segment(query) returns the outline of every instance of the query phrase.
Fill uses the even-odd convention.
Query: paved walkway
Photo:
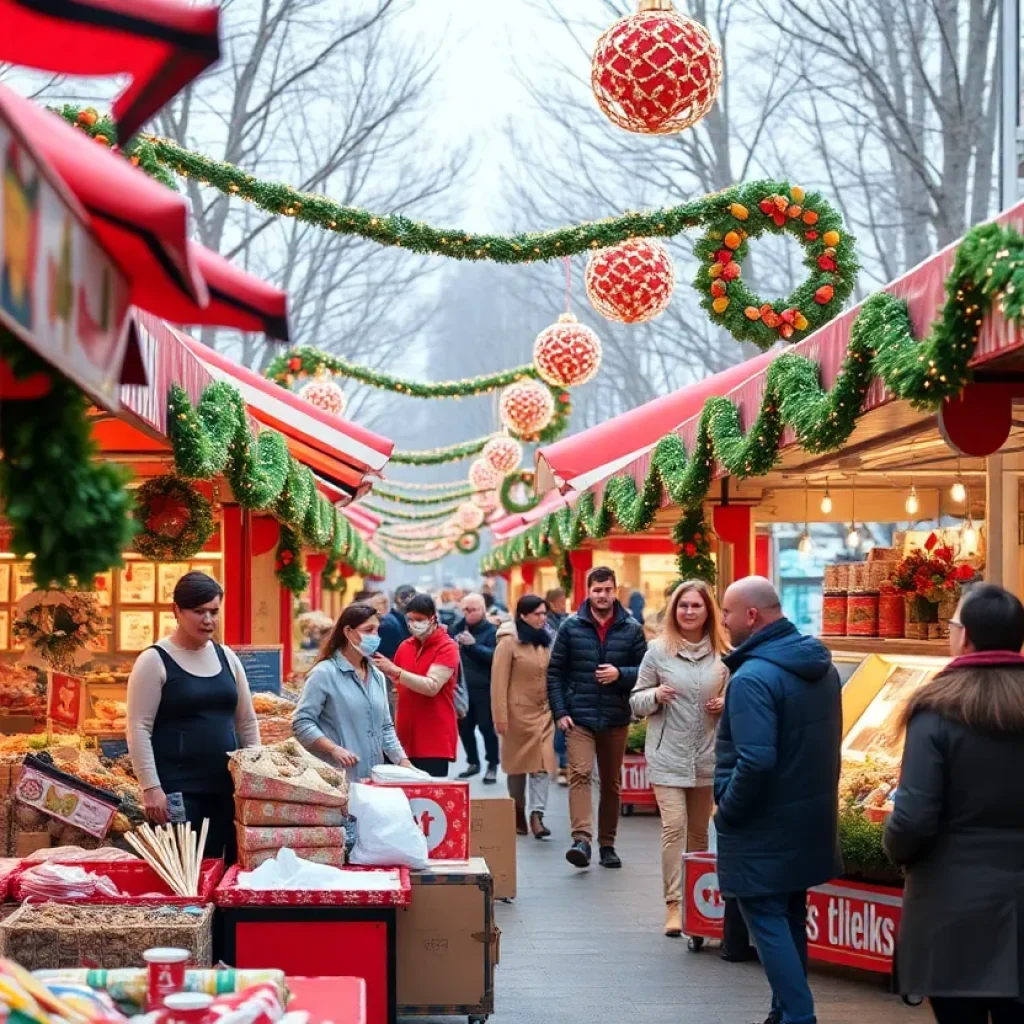
[[[568,844],[567,790],[553,787],[547,822],[555,835],[545,843],[521,836],[518,847],[518,896],[514,902],[498,905],[496,916],[502,933],[493,1024],[748,1024],[765,1019],[770,994],[759,964],[726,964],[712,947],[695,954],[687,950],[685,940],[672,940],[662,936],[663,906],[660,901],[660,827],[657,817],[639,814],[621,820],[618,848],[625,865],[620,872],[593,866],[586,872],[575,871],[563,858]],[[811,971],[820,1024],[926,1024],[932,1016],[924,1009],[910,1009],[888,992],[885,979],[815,966]],[[503,778],[497,786],[483,786],[477,777],[472,787],[474,796],[505,795]]]

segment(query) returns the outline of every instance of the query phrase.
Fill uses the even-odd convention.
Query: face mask
[[[361,636],[359,648],[363,655],[370,657],[376,653],[380,645],[381,639],[378,634],[365,634]]]
[[[408,624],[412,634],[417,637],[424,637],[431,631],[433,624],[428,621],[415,621]]]

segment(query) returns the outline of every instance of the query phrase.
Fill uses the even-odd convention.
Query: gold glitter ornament
[[[722,62],[720,50],[703,26],[675,10],[669,0],[640,0],[637,13],[624,17],[610,27],[599,39],[592,58],[591,84],[595,98],[602,112],[618,127],[640,134],[671,134],[679,132],[699,122],[714,104],[722,80]]]
[[[553,386],[562,387],[580,386],[592,380],[600,368],[602,356],[602,346],[597,334],[590,328],[580,323],[572,313],[566,312],[559,316],[558,321],[541,332],[535,340],[533,355],[534,366],[542,379]],[[506,472],[517,467],[511,465]]]
[[[607,319],[627,323],[645,322],[657,317],[668,307],[674,289],[675,273],[674,264],[666,248],[652,239],[636,238],[596,252],[589,257],[585,273],[585,285],[588,297],[594,309]]]

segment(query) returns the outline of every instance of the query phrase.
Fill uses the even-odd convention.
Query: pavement
[[[546,822],[554,834],[549,841],[537,841],[531,836],[518,839],[518,895],[514,901],[497,904],[496,919],[501,930],[500,961],[495,978],[496,1008],[492,1024],[747,1024],[763,1021],[769,1007],[770,991],[758,963],[732,964],[722,962],[713,943],[697,953],[688,951],[685,939],[668,939],[662,933],[664,908],[661,899],[659,818],[643,811],[621,820],[617,847],[625,865],[617,871],[594,866],[584,872],[572,868],[564,859],[568,838],[567,789],[553,785]],[[926,1024],[932,1017],[925,1008],[908,1008],[888,990],[888,978],[812,964],[811,980],[820,1024]],[[505,796],[504,777],[494,786],[484,786],[478,776],[472,783],[473,796]]]

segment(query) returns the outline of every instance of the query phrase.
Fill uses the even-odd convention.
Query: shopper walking
[[[621,769],[631,714],[629,700],[646,647],[643,630],[615,598],[616,578],[610,567],[596,567],[587,574],[587,599],[562,625],[554,641],[547,676],[549,700],[557,727],[566,734],[569,764],[569,797],[572,844],[565,858],[579,869],[590,865],[593,830],[592,776],[596,758],[600,779],[600,794],[597,833],[600,865],[609,868],[621,868],[621,861],[614,847],[620,811]]]
[[[777,591],[768,580],[753,575],[729,586],[722,605],[723,621],[735,649],[722,660],[731,674],[717,739],[715,783],[718,876],[723,895],[736,897],[756,946],[772,990],[772,1009],[768,1019],[775,1024],[812,1024],[816,1021],[813,999],[807,979],[806,889],[829,880],[839,871],[837,822],[842,712],[839,677],[828,650],[815,638],[804,636],[783,616]]]
[[[428,594],[415,594],[406,604],[405,615],[412,636],[400,645],[393,662],[379,654],[374,656],[374,664],[397,685],[399,691],[396,724],[399,739],[413,765],[435,777],[447,777],[450,763],[455,760],[457,748],[457,718],[455,700],[460,662],[458,646],[439,625],[437,606]]]
[[[318,659],[307,676],[301,697],[292,718],[293,734],[302,745],[323,760],[342,766],[351,782],[366,779],[376,765],[390,763],[406,766],[410,764],[398,739],[389,706],[387,680],[371,660],[379,646],[379,615],[369,604],[354,603],[345,608],[323,645]]]
[[[491,667],[497,641],[497,629],[486,617],[486,605],[481,594],[469,593],[460,602],[461,619],[449,629],[449,633],[460,646],[463,679],[466,686],[468,702],[466,713],[458,722],[458,730],[467,758],[467,768],[457,776],[461,779],[467,779],[480,773],[481,765],[476,737],[478,729],[483,740],[487,767],[483,780],[485,784],[496,784],[499,755],[499,745],[492,718],[491,701]]]
[[[552,638],[556,635],[562,623],[568,618],[567,599],[565,590],[561,588],[552,588],[546,592],[544,602],[547,609],[546,620],[546,626]],[[556,728],[554,732],[554,748],[558,766],[556,777],[559,786],[568,786],[568,757],[565,732]]]
[[[669,938],[682,935],[682,895],[681,876],[683,852],[707,851],[709,822],[712,814],[716,724],[723,709],[726,674],[721,658],[729,649],[716,600],[707,582],[692,579],[678,586],[670,599],[662,635],[651,643],[643,660],[630,702],[634,716],[648,719],[645,749],[648,779],[652,785],[660,812],[662,829],[662,879],[666,913],[664,931]]]
[[[142,652],[135,661],[127,687],[127,741],[136,776],[141,787],[146,815],[157,824],[165,824],[177,810],[199,831],[204,819],[209,819],[205,856],[236,860],[233,785],[228,769],[228,754],[240,747],[260,746],[260,735],[245,671],[234,652],[212,639],[216,633],[224,590],[214,578],[196,571],[185,574],[174,587],[172,608],[177,624],[173,633]]]
[[[539,840],[551,835],[544,822],[551,775],[555,769],[553,740],[554,726],[548,701],[547,680],[551,636],[546,627],[546,605],[537,595],[526,595],[517,602],[515,618],[500,627],[491,676],[491,698],[496,730],[502,737],[501,764],[508,777],[508,791],[514,800],[517,832],[525,836],[529,831]]]
[[[950,647],[955,659],[911,697],[902,717],[906,730],[901,777],[885,833],[885,847],[892,861],[906,869],[898,965],[901,991],[930,997],[935,1019],[943,1024],[1020,1024],[1024,1019],[1024,763],[1024,610],[1017,597],[998,586],[982,583],[969,589],[950,624]]]
[[[391,610],[381,617],[378,631],[381,639],[379,653],[385,657],[393,659],[400,644],[411,636],[405,617],[405,612],[408,602],[416,593],[415,587],[404,583],[395,589]]]

